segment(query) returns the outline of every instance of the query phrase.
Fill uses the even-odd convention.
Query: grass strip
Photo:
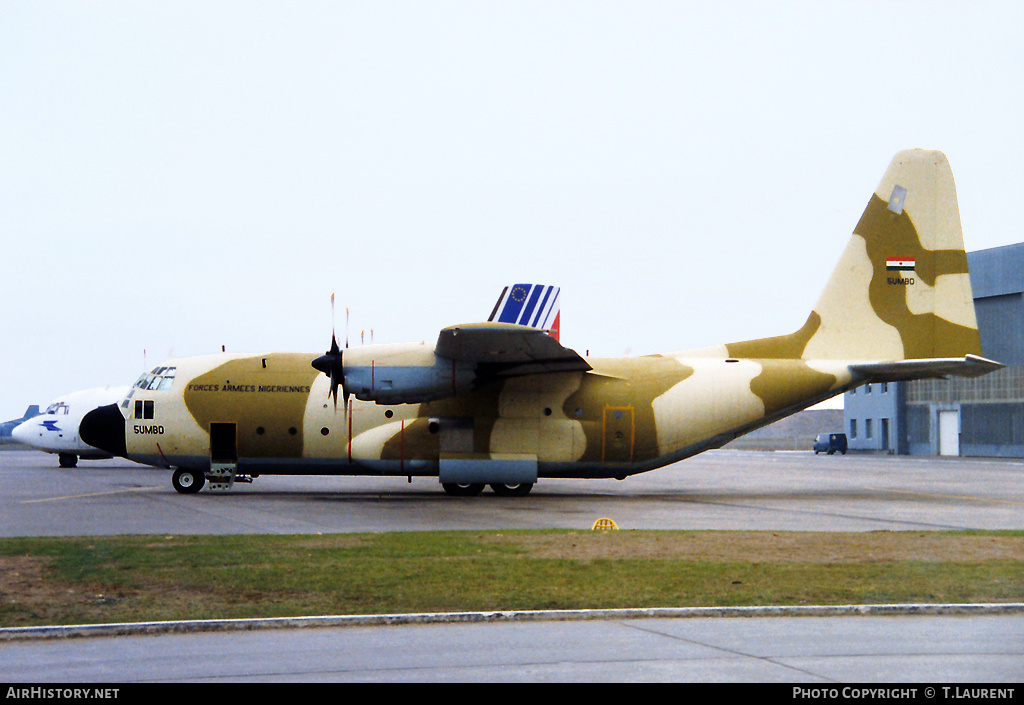
[[[968,603],[1024,601],[1024,531],[922,532],[534,531],[460,531],[278,536],[121,536],[0,539],[0,627],[172,620],[486,610],[945,602]]]

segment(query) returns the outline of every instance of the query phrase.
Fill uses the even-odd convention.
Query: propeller
[[[334,328],[334,293],[331,297],[332,319],[332,339],[330,349],[323,355],[312,361],[312,367],[330,377],[330,390],[329,394],[334,400],[335,411],[337,410],[338,388],[341,387],[345,408],[346,415],[349,395],[345,384],[344,373],[344,354],[338,344]],[[346,348],[349,346],[346,332]]]

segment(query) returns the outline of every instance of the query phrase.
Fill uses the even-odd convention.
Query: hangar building
[[[885,452],[897,454],[1012,457],[1024,457],[1024,243],[967,253],[983,356],[1005,364],[1005,368],[976,379],[921,380],[912,382],[865,385],[844,394],[844,423],[851,450]]]

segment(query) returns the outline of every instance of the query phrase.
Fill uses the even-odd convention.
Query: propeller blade
[[[335,412],[337,411],[338,391],[340,380],[339,380],[336,368],[332,366],[330,376],[330,395],[333,399]],[[343,377],[343,370],[342,372],[342,379]]]
[[[311,364],[313,368],[327,375],[330,380],[329,396],[333,397],[335,410],[337,410],[338,390],[340,385],[347,407],[348,393],[345,383],[344,374],[344,362],[343,351],[339,346],[335,331],[334,321],[334,293],[331,297],[332,319],[332,338],[330,348],[325,354],[313,360]]]

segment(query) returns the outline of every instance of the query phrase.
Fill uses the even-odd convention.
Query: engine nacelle
[[[360,346],[344,350],[344,378],[346,391],[362,401],[373,401],[379,404],[419,403],[453,396],[470,389],[476,379],[476,363],[459,362],[436,356],[431,346],[423,343]]]

